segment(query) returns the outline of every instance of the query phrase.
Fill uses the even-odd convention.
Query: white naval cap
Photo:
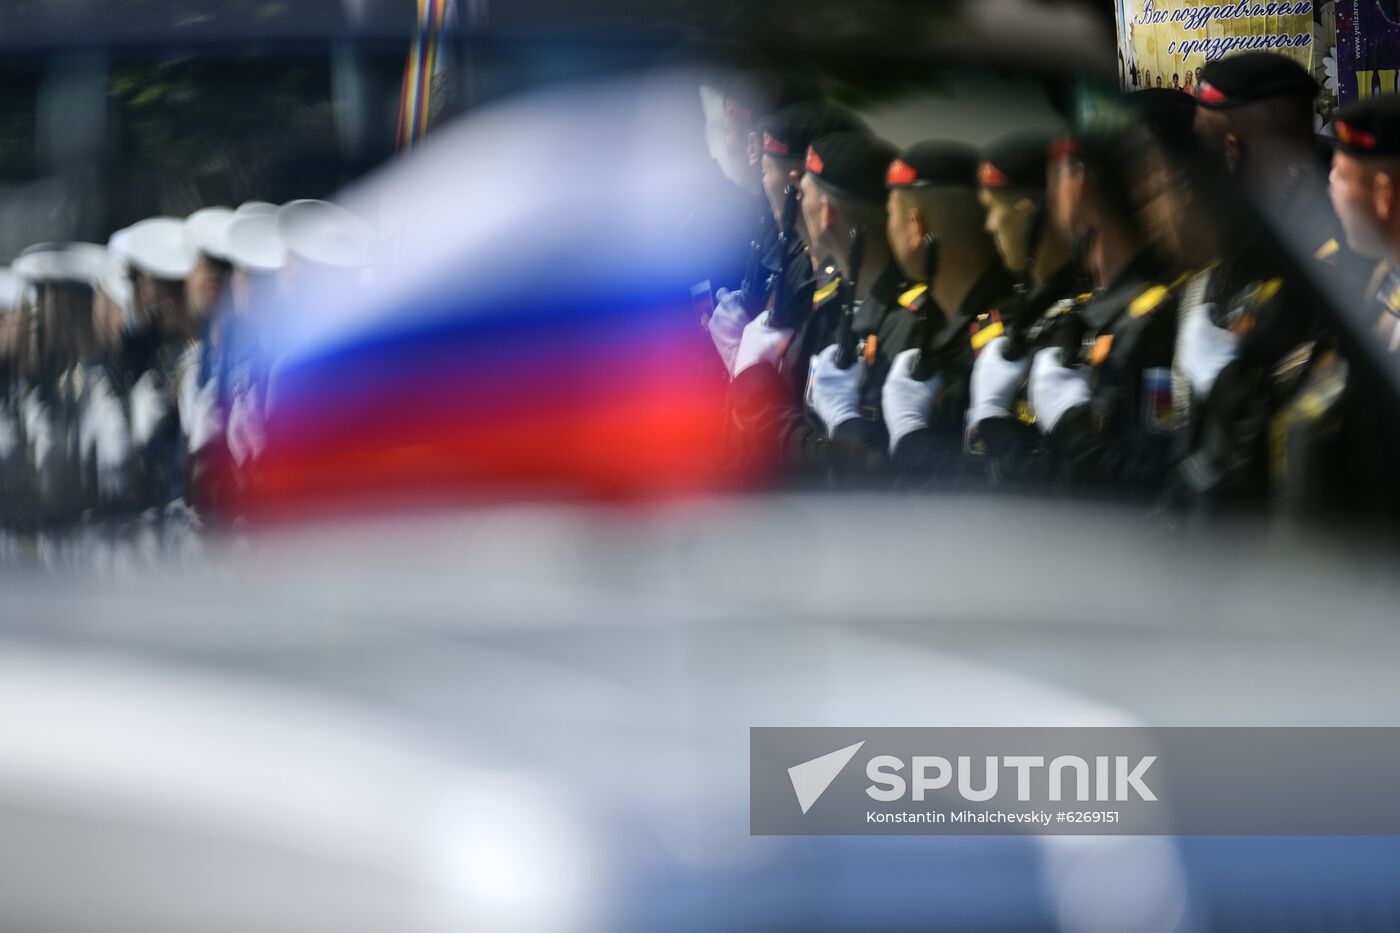
[[[247,201],[239,205],[234,212],[239,217],[249,214],[275,214],[278,209],[276,205],[266,201]]]
[[[277,271],[284,264],[286,251],[278,232],[277,215],[273,213],[255,211],[236,216],[231,220],[225,233],[225,249],[228,261],[237,267],[256,272],[268,273]]]
[[[375,235],[369,224],[339,206],[320,200],[297,200],[284,205],[277,213],[278,230],[288,251],[299,258],[324,266],[355,268],[369,265]]]
[[[124,320],[132,321],[134,313],[134,295],[126,261],[124,257],[109,248],[107,259],[96,283],[96,287],[121,309]]]
[[[73,283],[94,286],[107,259],[107,249],[96,244],[76,242],[56,242],[33,245],[24,250],[11,266],[12,272],[28,283]]]
[[[129,259],[129,252],[128,247],[130,236],[130,227],[115,231],[109,238],[107,246],[109,252],[124,262]]]
[[[176,218],[163,216],[145,219],[127,228],[122,248],[127,260],[135,270],[155,278],[170,280],[181,280],[188,276],[194,265],[194,257],[186,245],[184,223]]]
[[[5,267],[0,267],[0,314],[10,311],[16,308],[20,302],[25,286],[24,280],[6,265]]]
[[[207,255],[215,259],[228,260],[226,238],[227,228],[235,216],[235,211],[225,207],[208,207],[194,212],[184,220],[184,232],[186,248],[196,257],[201,254]]]

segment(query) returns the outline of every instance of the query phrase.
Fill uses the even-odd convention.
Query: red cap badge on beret
[[[1222,105],[1228,103],[1229,97],[1213,85],[1203,81],[1199,86],[1197,94],[1198,100],[1209,105]]]
[[[890,165],[887,171],[886,182],[889,186],[909,185],[914,183],[918,178],[916,170],[902,160],[896,159]]]
[[[980,165],[978,171],[978,183],[985,187],[1007,187],[1011,186],[1011,180],[1008,176],[989,161],[983,161]]]
[[[1375,149],[1377,142],[1374,135],[1360,130],[1340,120],[1336,120],[1334,127],[1337,140],[1345,145],[1360,149]]]

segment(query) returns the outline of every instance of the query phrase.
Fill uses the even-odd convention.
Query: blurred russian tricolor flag
[[[709,492],[746,481],[719,468],[725,430],[723,369],[695,314],[690,286],[732,265],[746,233],[728,202],[744,203],[707,157],[695,77],[681,74],[535,94],[474,112],[344,194],[339,203],[377,227],[380,235],[370,269],[333,275],[285,275],[258,313],[268,385],[265,446],[244,482],[241,509],[263,513],[312,508],[528,497],[638,499]]]

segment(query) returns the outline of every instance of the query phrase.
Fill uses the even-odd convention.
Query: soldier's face
[[[99,290],[94,297],[94,320],[97,338],[102,348],[109,348],[119,344],[124,324],[124,317],[122,307],[103,292]]]
[[[742,181],[747,182],[755,173],[755,168],[751,162],[750,143],[753,129],[748,123],[741,123],[730,114],[726,114],[723,124],[723,140],[727,158],[734,171],[740,175]]]
[[[93,299],[91,290],[70,285],[62,286],[47,285],[39,290],[38,302],[46,345],[57,352],[62,362],[76,361],[88,355],[95,349],[92,345]]]
[[[797,183],[800,171],[800,162],[790,159],[783,159],[765,154],[761,158],[761,176],[763,189],[771,208],[775,220],[780,222],[786,189],[789,185]],[[799,214],[798,220],[799,226],[802,218]]]
[[[1334,209],[1344,229],[1349,247],[1360,255],[1379,258],[1388,252],[1383,230],[1394,223],[1395,182],[1388,176],[1376,172],[1360,160],[1341,152],[1335,152],[1329,179],[1329,194]]]
[[[801,216],[809,235],[808,243],[819,249],[826,231],[823,218],[826,208],[826,200],[811,175],[804,173],[799,183]]]
[[[921,255],[921,240],[923,231],[920,226],[917,214],[898,189],[891,189],[887,199],[887,224],[886,235],[893,255],[904,274],[913,279],[919,279],[923,276]]]
[[[186,303],[196,319],[202,321],[208,318],[221,298],[224,286],[224,278],[206,257],[200,256],[186,282]]]
[[[985,230],[992,236],[999,254],[1008,270],[1017,273],[1024,269],[1034,207],[1034,203],[1027,198],[1006,192],[992,190],[984,187],[979,190],[979,200],[986,212]]]
[[[1143,229],[1154,232],[1166,254],[1184,263],[1192,264],[1205,258],[1196,254],[1201,246],[1199,232],[1188,229],[1191,212],[1191,192],[1183,176],[1175,172],[1154,148],[1149,148],[1143,155],[1134,183],[1134,199],[1141,207]]]
[[[133,277],[133,296],[138,318],[146,324],[154,324],[158,322],[160,297],[159,286],[157,281],[147,276],[136,273]]]
[[[46,284],[39,287],[37,294],[36,309],[36,317],[40,331],[49,343],[56,343],[60,335],[66,334],[66,328],[60,312],[57,291],[51,286]]]
[[[1050,219],[1062,239],[1073,241],[1078,237],[1082,221],[1084,194],[1084,171],[1082,165],[1070,158],[1060,158],[1050,164],[1047,179],[1047,207]]]
[[[186,302],[186,286],[183,281],[161,280],[142,274],[137,274],[135,285],[135,291],[141,316],[168,334],[188,335],[195,331]]]
[[[1229,117],[1219,110],[1197,106],[1193,126],[1194,134],[1205,150],[1224,158],[1226,146],[1226,137],[1229,131]]]

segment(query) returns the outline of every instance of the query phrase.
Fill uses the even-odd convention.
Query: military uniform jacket
[[[1221,371],[1206,398],[1192,398],[1188,418],[1179,435],[1179,466],[1173,475],[1170,492],[1172,505],[1193,512],[1252,511],[1289,500],[1300,502],[1317,497],[1317,489],[1303,490],[1297,484],[1313,486],[1320,477],[1298,469],[1303,448],[1278,438],[1281,416],[1296,430],[1298,419],[1284,415],[1313,376],[1313,364],[1323,360],[1330,343],[1315,308],[1292,283],[1289,271],[1273,256],[1247,249],[1213,270],[1205,299],[1212,307],[1216,324],[1239,334],[1238,357]],[[1345,276],[1364,279],[1360,260],[1331,238],[1316,251],[1315,258]],[[1337,395],[1328,403],[1329,418],[1336,414]],[[1323,413],[1310,403],[1310,420],[1317,420]],[[1285,449],[1294,450],[1290,465],[1284,466]],[[1334,377],[1346,377],[1329,364],[1326,368]]]
[[[866,369],[860,392],[860,417],[841,424],[826,443],[826,469],[831,482],[837,486],[887,485],[888,481],[887,433],[881,417],[881,404],[884,382],[895,356],[914,345],[921,319],[910,308],[912,288],[892,259],[876,280],[870,292],[856,311],[853,328]]]
[[[791,262],[785,272],[792,279],[791,301],[805,304],[808,310],[795,321],[793,336],[777,366],[756,365],[743,370],[730,382],[727,405],[729,415],[725,459],[728,468],[746,476],[774,470],[785,478],[812,482],[820,473],[825,432],[805,408],[803,399],[811,356],[832,342],[840,310],[841,280],[834,265],[826,264],[815,277],[805,251],[800,254],[800,264]]]
[[[1392,378],[1382,371],[1388,361],[1400,361],[1400,271],[1382,262],[1364,277],[1363,309],[1373,326],[1359,337],[1374,340],[1378,346],[1344,348],[1325,331],[1315,342],[1298,347],[1271,375],[1278,399],[1268,423],[1268,468],[1272,508],[1282,516],[1386,524],[1392,534],[1400,530],[1400,422]]]
[[[1046,438],[1052,474],[1058,486],[1069,493],[1137,499],[1157,499],[1174,461],[1171,368],[1177,329],[1176,291],[1181,281],[1168,285],[1156,281],[1158,266],[1152,255],[1142,254],[1128,265],[1103,294],[1075,309],[1080,337],[1074,345],[1075,328],[1066,329],[1063,358],[1090,368],[1092,400],[1065,413]]]
[[[740,289],[742,305],[752,317],[768,306],[779,277],[787,267],[795,252],[806,253],[805,247],[800,238],[794,236],[785,251],[779,237],[779,231],[770,214],[766,214],[756,229],[756,237],[751,243],[751,254]]]
[[[925,348],[935,356],[934,374],[942,380],[929,414],[929,426],[906,435],[892,455],[898,486],[962,486],[969,480],[964,438],[964,423],[970,399],[970,376],[977,349],[1001,333],[999,324],[994,332],[977,327],[977,322],[995,315],[1000,322],[1002,310],[1011,308],[1015,302],[1013,280],[1000,262],[982,273],[951,317],[939,310],[924,285],[919,287],[910,308],[923,319],[920,326],[936,330]]]
[[[1060,327],[1071,318],[1076,307],[1094,299],[1081,261],[1076,256],[1011,305],[1010,313],[981,315],[970,329],[974,355],[998,336],[1007,335],[1009,359],[1027,359],[1053,342]],[[975,442],[969,445],[969,453],[982,467],[982,479],[988,487],[1006,490],[1044,490],[1050,480],[1050,467],[1047,450],[1028,407],[1023,385],[1013,417],[986,420],[979,426]]]

